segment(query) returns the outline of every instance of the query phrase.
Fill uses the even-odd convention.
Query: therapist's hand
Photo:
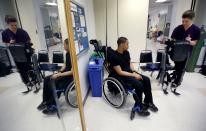
[[[187,36],[185,40],[189,42],[191,42],[191,38],[189,34],[188,37]]]
[[[9,43],[11,44],[15,43],[15,40],[11,39]]]

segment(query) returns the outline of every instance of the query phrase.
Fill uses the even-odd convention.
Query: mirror
[[[71,58],[71,53],[70,40],[66,39],[68,37],[66,21],[66,14],[64,10],[64,1],[50,1],[46,0],[28,1],[25,2],[21,1],[12,0],[7,2],[3,1],[0,1],[0,6],[11,7],[12,11],[3,7],[4,11],[0,13],[0,25],[2,36],[1,34],[0,54],[1,65],[0,74],[0,102],[2,106],[0,107],[2,114],[0,118],[1,124],[0,130],[8,131],[13,130],[58,130],[67,131],[71,130],[78,131],[82,130],[80,118],[80,114],[78,109],[77,94],[73,74],[72,59],[77,59],[76,55]],[[27,17],[25,10],[31,10],[29,17]],[[17,30],[11,27],[11,24],[17,25]],[[4,19],[5,15],[8,15],[6,24]],[[11,34],[13,30],[17,35]],[[81,92],[79,92],[79,96],[81,96]]]

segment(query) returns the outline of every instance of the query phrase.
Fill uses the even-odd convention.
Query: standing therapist
[[[177,41],[187,41],[191,44],[189,45],[195,46],[200,38],[200,28],[193,24],[193,20],[195,16],[195,14],[192,10],[188,10],[184,12],[182,16],[182,25],[177,26],[174,30],[172,34],[171,38]],[[175,62],[175,66],[174,68],[177,74],[177,78],[175,80],[172,84],[173,87],[176,87],[180,85],[181,84],[181,80],[184,70],[186,63],[186,59],[183,61],[179,62]]]
[[[3,31],[2,34],[2,40],[8,47],[11,44],[22,43],[20,44],[25,44],[30,43],[31,40],[28,34],[25,30],[22,29],[17,27],[17,19],[15,17],[8,15],[5,18],[5,22],[7,23],[8,27],[8,28]],[[27,73],[30,68],[29,63],[21,62],[15,62],[18,70],[23,81],[25,85],[29,86],[29,78]]]

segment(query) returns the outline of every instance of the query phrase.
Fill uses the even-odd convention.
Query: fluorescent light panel
[[[55,6],[57,6],[57,3],[53,2],[47,2],[46,5]]]
[[[154,2],[159,3],[166,2],[168,0],[157,0]]]

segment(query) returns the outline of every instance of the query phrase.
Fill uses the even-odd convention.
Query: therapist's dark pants
[[[186,60],[179,62],[174,62],[175,64],[174,71],[175,69],[176,77],[174,83],[178,85],[180,85],[182,81],[184,74],[186,66]]]
[[[134,99],[136,103],[141,103],[142,105],[142,93],[144,93],[145,94],[144,103],[148,104],[149,103],[153,103],[153,99],[151,90],[151,86],[150,79],[146,76],[139,74],[142,76],[143,80],[138,80],[133,77],[129,77],[117,76],[112,76],[119,80],[123,82],[123,84],[126,83],[125,88],[127,88],[127,86],[131,86],[130,87],[135,89],[135,91],[136,95],[133,95]]]
[[[20,73],[21,78],[24,84],[25,84],[29,83],[29,79],[28,72],[31,68],[29,64],[30,63],[22,62],[15,62],[19,73]]]
[[[45,76],[43,87],[43,102],[46,102],[48,106],[49,105],[54,105],[56,104],[54,96],[54,85],[56,88],[56,90],[65,89],[66,89],[69,84],[73,81],[73,77],[71,76],[60,77],[56,79],[55,80],[51,79],[51,76],[47,76],[46,78]],[[56,83],[55,84],[55,85],[52,84]]]

